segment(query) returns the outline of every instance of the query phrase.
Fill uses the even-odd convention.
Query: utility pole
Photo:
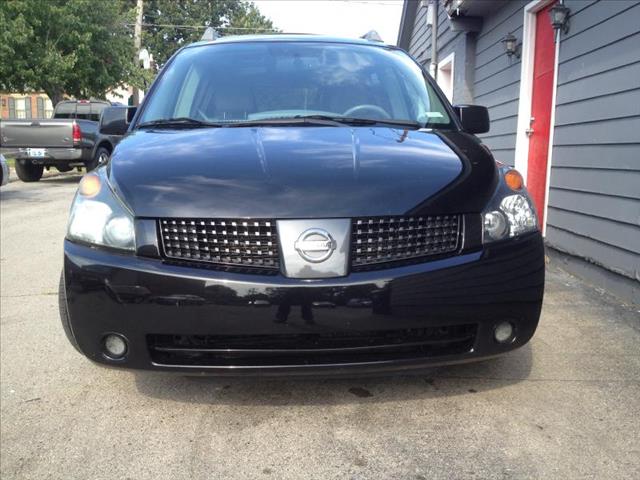
[[[139,66],[139,52],[141,48],[142,21],[143,17],[143,0],[137,0],[136,7],[136,20],[134,28],[134,61],[136,66]],[[138,88],[134,87],[133,90],[133,106],[138,106],[140,102],[140,92]]]

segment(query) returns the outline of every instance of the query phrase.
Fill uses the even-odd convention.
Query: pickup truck
[[[78,167],[86,167],[88,172],[107,160],[121,136],[101,135],[99,131],[99,122],[102,111],[112,103],[104,101],[67,100],[57,103],[51,119],[34,119],[4,120],[0,121],[0,153],[16,158],[15,167],[17,175],[23,182],[36,182],[42,177],[44,169],[54,167],[61,172],[66,172]]]

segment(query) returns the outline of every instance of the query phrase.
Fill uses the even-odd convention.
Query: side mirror
[[[100,118],[99,129],[100,134],[107,135],[123,136],[127,131],[137,109],[136,107],[115,106],[113,107],[108,107],[103,110]]]
[[[490,121],[487,107],[474,105],[457,105],[453,107],[460,120],[464,131],[472,134],[485,133],[490,130]]]

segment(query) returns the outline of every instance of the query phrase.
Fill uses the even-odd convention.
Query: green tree
[[[276,32],[271,20],[261,14],[258,8],[251,2],[240,2],[237,8],[231,14],[229,23],[220,33],[224,35],[234,34],[232,35],[254,34]]]
[[[132,31],[127,25],[133,21],[133,12],[127,3],[117,0],[0,0],[0,89],[14,91],[41,90],[46,92],[54,104],[61,100],[64,94],[87,98],[92,96],[101,97],[109,90],[124,83],[143,86],[143,71],[135,64]]]
[[[143,28],[142,45],[147,48],[159,65],[163,65],[172,54],[180,47],[199,40],[207,27],[212,27],[217,30],[220,35],[255,33],[275,31],[273,23],[261,14],[252,2],[233,0],[145,0],[143,12]],[[136,0],[130,0],[134,5]]]

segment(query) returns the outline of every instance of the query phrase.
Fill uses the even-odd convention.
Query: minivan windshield
[[[266,41],[213,44],[186,48],[165,68],[152,94],[147,99],[137,126],[158,125],[223,126],[227,124],[253,125],[287,119],[307,119],[353,122],[357,124],[385,123],[435,128],[448,128],[452,126],[450,116],[436,93],[424,78],[421,70],[404,52],[391,48],[353,44],[309,42]]]

